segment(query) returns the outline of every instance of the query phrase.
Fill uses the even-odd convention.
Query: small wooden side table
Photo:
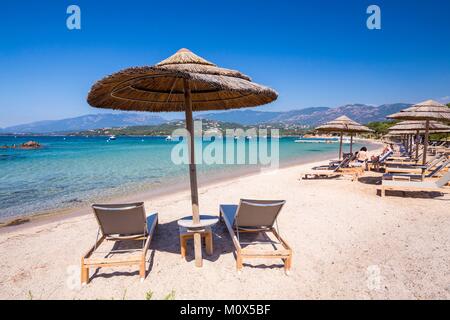
[[[184,259],[186,256],[187,241],[190,239],[194,239],[194,232],[184,227],[179,227],[180,239],[181,257]],[[206,247],[206,251],[208,255],[212,255],[213,253],[213,240],[211,227],[207,227],[203,230],[195,231],[199,233],[201,237],[204,238]]]
[[[202,233],[204,233],[207,228],[210,228],[219,221],[218,217],[209,215],[200,215],[200,220],[198,223],[194,223],[192,216],[188,216],[178,220],[178,226],[184,228],[193,235],[194,240],[195,256],[195,267],[202,267],[203,263],[202,262],[202,247],[201,245]]]

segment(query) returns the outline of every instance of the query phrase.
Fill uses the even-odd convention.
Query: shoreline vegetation
[[[9,136],[25,137],[23,136],[36,137],[55,136],[68,137],[72,136],[77,137],[81,136],[88,137],[99,137],[101,136],[108,137],[112,135],[116,136],[139,137],[166,137],[172,135],[173,131],[185,127],[184,121],[172,121],[157,125],[134,126],[120,127],[112,127],[86,130],[62,132],[36,133],[16,133],[0,132],[0,136],[11,137]],[[325,134],[319,134],[307,125],[284,123],[263,123],[252,125],[243,125],[232,122],[226,122],[201,119],[203,124],[203,134],[205,137],[208,133],[222,132],[224,133],[228,130],[241,130],[245,131],[253,129],[260,130],[268,130],[267,135],[270,136],[270,130],[275,129],[279,130],[279,137],[296,137],[300,136],[323,137],[337,136],[337,134],[323,135]],[[400,121],[390,120],[385,121],[379,121],[371,122],[364,124],[375,132],[372,134],[360,134],[361,137],[378,139],[382,136],[388,133],[390,127],[395,125]],[[445,133],[437,133],[429,135],[432,140],[440,140],[445,138],[449,135]]]
[[[178,120],[156,125],[117,127],[102,128],[87,130],[61,132],[39,133],[14,133],[0,132],[0,136],[94,136],[108,136],[113,135],[118,136],[143,137],[147,136],[156,137],[164,137],[172,135],[173,131],[181,128],[185,128],[185,121]],[[243,125],[232,122],[226,122],[201,119],[202,123],[203,134],[218,132],[226,133],[227,130],[243,130],[245,131],[253,129],[260,130],[268,130],[267,135],[270,136],[270,130],[274,129],[279,130],[279,137],[294,137],[304,135],[317,135],[312,128],[306,125],[291,123],[263,123],[252,125]],[[366,125],[376,132],[372,135],[361,135],[365,137],[377,137],[386,133],[389,127],[394,125],[399,121],[383,121],[379,122],[371,122]]]

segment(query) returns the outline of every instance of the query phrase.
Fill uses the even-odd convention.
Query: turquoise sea
[[[46,137],[0,136],[0,145],[18,145],[32,139],[42,144],[42,148],[34,150],[0,149],[0,220],[5,220],[13,217],[49,211],[55,209],[78,206],[91,202],[104,200],[115,196],[155,191],[184,183],[187,187],[188,175],[187,165],[175,165],[171,160],[171,151],[179,142],[167,141],[162,137],[117,137],[117,140],[109,141],[107,137],[76,137],[50,136]],[[295,143],[296,137],[279,138],[280,165],[337,157],[338,144]],[[198,167],[200,184],[219,176],[228,176],[241,174],[260,168],[259,164],[242,164],[238,165],[222,164],[207,165],[203,164]],[[207,147],[210,142],[203,141],[203,148]],[[245,140],[247,151],[250,140]],[[354,148],[360,148],[357,143]],[[237,144],[236,140],[230,143]]]

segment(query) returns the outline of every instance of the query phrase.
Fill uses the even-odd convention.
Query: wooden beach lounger
[[[428,173],[423,175],[418,174],[402,173],[386,173],[382,176],[384,180],[394,179],[401,180],[399,179],[408,180],[422,180],[426,178],[431,178],[436,177],[443,173],[443,172],[447,171],[448,167],[450,164],[450,159],[446,159],[445,161],[438,165],[432,170]]]
[[[388,173],[396,173],[417,174],[425,174],[425,172],[431,170],[440,163],[447,160],[446,156],[442,155],[438,156],[440,157],[434,157],[425,165],[404,165],[388,166],[385,168],[385,172]]]
[[[89,281],[89,269],[92,268],[122,266],[138,265],[141,281],[144,280],[146,273],[146,255],[154,232],[158,222],[158,217],[157,213],[146,215],[143,202],[138,203],[122,204],[94,204],[92,207],[99,226],[96,243],[81,259],[81,283],[86,285]],[[140,241],[141,243],[138,248],[118,250],[114,247],[123,242],[129,243],[131,241]],[[114,246],[112,249],[102,253],[97,251],[104,240],[114,242]]]
[[[381,155],[378,159],[374,161],[370,160],[367,161],[367,166],[368,170],[370,170],[374,169],[379,170],[381,166],[385,165],[385,164],[387,160],[393,153],[393,151],[391,150]]]
[[[409,191],[426,192],[431,192],[450,193],[450,187],[445,186],[450,182],[450,171],[449,171],[439,179],[435,179],[434,181],[414,181],[396,180],[394,177],[394,180],[383,180],[380,189],[379,187],[381,197],[385,196],[385,190]]]
[[[356,181],[359,176],[364,172],[364,165],[357,167],[349,167],[350,162],[354,160],[357,157],[354,155],[352,155],[343,159],[334,169],[328,170],[323,169],[313,168],[314,170],[310,172],[304,173],[303,179],[307,180],[312,179],[329,179],[334,178],[345,175],[349,175],[352,176],[352,181]]]
[[[279,213],[286,201],[276,200],[277,201],[264,200],[251,200],[241,199],[240,205],[220,205],[220,215],[226,225],[231,237],[236,250],[236,265],[238,272],[242,271],[244,259],[261,258],[266,258],[283,259],[285,271],[287,275],[290,271],[292,260],[292,251],[288,244],[283,240],[274,226]],[[263,241],[250,240],[250,242],[243,242],[241,238],[247,235],[255,235],[264,237]],[[271,249],[255,248],[259,246],[270,247]]]

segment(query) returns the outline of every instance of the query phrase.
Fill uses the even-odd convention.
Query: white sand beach
[[[394,196],[382,198],[376,195],[373,173],[368,173],[358,182],[342,179],[317,181],[299,180],[302,172],[308,171],[314,164],[305,164],[215,183],[199,189],[201,213],[218,214],[219,204],[236,204],[240,198],[283,199],[287,202],[279,218],[280,232],[294,250],[291,274],[286,276],[281,263],[273,265],[273,261],[256,260],[245,264],[242,274],[236,273],[232,242],[223,222],[214,227],[214,256],[204,255],[204,267],[194,267],[192,243],[189,243],[187,261],[180,259],[177,219],[190,213],[190,193],[186,190],[145,200],[146,210],[159,212],[159,226],[150,247],[147,266],[148,274],[144,282],[140,283],[137,268],[129,267],[91,270],[91,282],[82,288],[79,284],[80,257],[94,242],[97,231],[97,224],[91,212],[76,217],[53,219],[43,223],[31,223],[16,227],[8,227],[0,229],[0,299],[145,299],[147,293],[152,293],[152,299],[163,299],[173,291],[175,299],[311,299],[450,299],[450,242],[449,195],[437,198],[401,197]]]

